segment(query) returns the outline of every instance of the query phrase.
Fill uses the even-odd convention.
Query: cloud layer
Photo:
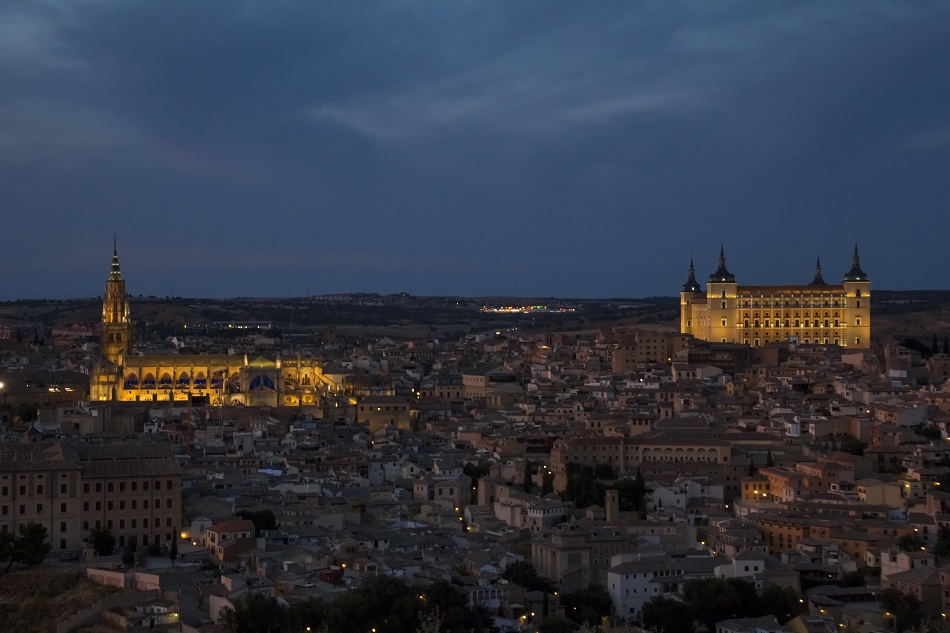
[[[860,243],[864,266],[878,288],[943,288],[950,162],[950,7],[942,3],[686,2],[606,3],[483,0],[390,2],[204,2],[24,1],[0,3],[0,199],[4,221],[0,298],[88,296],[101,293],[115,232],[131,293],[192,296],[277,295],[349,291],[556,296],[639,296],[677,293],[691,253],[701,274],[712,271],[721,242],[741,283],[807,283],[819,254],[830,282],[848,269],[853,242]]]

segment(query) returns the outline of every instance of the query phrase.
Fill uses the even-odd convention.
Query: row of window
[[[10,506],[5,504],[0,506],[0,515],[5,516],[9,515],[10,511]],[[27,504],[19,504],[18,508],[20,516],[27,514]],[[44,513],[44,504],[38,503],[35,505],[37,515]],[[167,498],[165,502],[165,508],[170,510],[173,506],[173,498]],[[157,499],[152,507],[154,510],[161,510],[161,500]],[[118,503],[118,510],[126,510],[126,501],[120,500]],[[67,513],[67,503],[64,502],[60,504],[60,513]],[[142,510],[149,510],[149,500],[142,500]],[[96,501],[94,505],[96,511],[102,511],[102,501]],[[133,510],[137,510],[137,500],[131,500],[129,509]],[[87,501],[83,503],[83,511],[88,512],[91,506],[90,502]],[[108,501],[106,507],[109,511],[114,510],[114,501]]]
[[[808,307],[816,308],[829,307],[845,307],[847,302],[837,299],[815,299],[791,300],[787,299],[781,300],[750,300],[746,299],[742,301],[742,307]],[[863,295],[859,289],[854,296],[858,297],[856,302],[858,307],[860,307],[860,297]],[[721,296],[726,299],[726,293],[722,290]]]
[[[758,312],[751,313],[745,312],[742,317],[746,319],[750,318],[750,313],[752,318],[757,318],[761,317],[766,318],[770,318],[770,313],[765,311],[762,315]],[[783,315],[777,311],[771,316],[777,320]],[[784,318],[788,319],[792,317],[790,312],[784,312]],[[819,311],[815,311],[814,316],[816,319],[822,316]],[[828,318],[832,316],[830,312],[826,311],[824,314],[824,318]],[[802,316],[803,313],[795,312],[793,317],[798,318]],[[804,312],[804,317],[809,318],[813,316],[808,312]],[[840,316],[839,312],[835,311],[832,315],[836,318]]]
[[[122,481],[117,483],[111,482],[106,482],[106,492],[114,492],[117,487],[118,492],[126,492],[126,482]],[[174,490],[174,481],[170,479],[165,481],[165,490]],[[138,481],[133,481],[129,483],[130,490],[134,492],[138,490]],[[161,480],[154,480],[154,491],[161,490],[162,483]],[[103,486],[102,482],[95,483],[95,492],[102,492]],[[142,491],[148,491],[150,483],[149,481],[142,481]],[[83,493],[90,493],[90,483],[83,483]]]
[[[129,502],[129,509],[133,510],[137,510],[138,500],[134,499]],[[118,503],[118,510],[125,510],[127,501],[121,499]],[[165,508],[173,508],[173,499],[170,497],[165,500]],[[161,509],[161,499],[154,499],[153,509]],[[110,500],[106,504],[106,509],[110,511],[115,509],[114,506],[115,502]],[[142,502],[142,510],[149,509],[149,500],[145,498]],[[95,501],[95,511],[102,511],[102,501]],[[87,501],[83,503],[83,511],[90,511],[90,502]]]
[[[837,338],[831,339],[827,337],[823,338],[816,337],[812,339],[807,336],[800,341],[804,344],[822,344],[827,345],[832,344],[837,345],[841,345],[841,339]],[[760,338],[755,338],[751,344],[752,346],[760,346]],[[861,337],[855,337],[855,346],[861,346]],[[751,339],[746,338],[741,341],[746,345],[750,345],[750,340]],[[764,337],[768,338],[768,333],[766,333]],[[786,332],[786,337],[789,337],[789,333]],[[721,342],[727,342],[724,338]],[[777,337],[776,340],[782,340]]]
[[[763,303],[762,307],[768,308],[769,307],[779,308],[783,307],[788,308],[798,308],[802,307],[807,308],[814,308],[847,307],[846,303],[839,306],[839,301],[833,301],[833,305],[826,301],[825,303],[814,302],[814,304],[810,304],[806,301],[803,305],[799,305],[799,302],[791,302],[785,301],[783,305],[781,302],[776,301],[770,306],[767,301]],[[759,307],[758,302],[752,302],[751,307],[748,301],[743,301],[741,307],[744,308],[755,308]],[[728,309],[728,301],[724,298],[719,302],[722,310]],[[855,303],[855,308],[861,308],[862,304],[859,298]]]
[[[46,490],[43,484],[38,484],[33,487],[33,494],[37,496],[42,496]],[[22,484],[15,488],[18,492],[18,496],[26,496],[28,493],[28,486],[23,484]],[[2,486],[0,489],[0,496],[6,497],[10,495],[11,486]],[[68,484],[60,484],[60,494],[64,495],[68,494]]]
[[[819,321],[819,319],[812,320],[808,319],[800,320],[795,318],[793,326],[791,319],[785,319],[784,323],[778,319],[773,320],[769,319],[751,321],[745,318],[741,327],[749,328],[751,323],[751,327],[758,328],[763,327],[768,328],[772,327],[777,328],[783,327],[788,328],[793,327],[798,328],[802,327],[807,328],[811,327],[820,328],[841,327],[842,323],[839,319]],[[728,318],[721,318],[721,326],[728,327]],[[861,317],[855,317],[855,326],[861,326]]]
[[[124,519],[114,520],[110,519],[106,521],[106,528],[110,530],[115,529],[116,523],[119,530],[124,530],[128,524],[128,529],[138,529],[139,525],[139,519],[133,518],[128,520]],[[149,518],[141,518],[141,528],[149,528]],[[165,527],[173,527],[172,518],[168,516],[165,520]],[[153,527],[161,527],[161,518],[154,518],[153,523]],[[90,528],[90,521],[83,521],[83,530],[87,532]],[[102,522],[99,520],[95,521],[95,528],[102,528]]]

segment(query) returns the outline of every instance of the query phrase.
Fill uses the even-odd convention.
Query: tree
[[[770,449],[769,449],[767,453],[766,460],[766,467],[770,468],[775,466],[775,462]]]
[[[440,610],[437,608],[420,615],[420,621],[419,626],[416,630],[416,633],[441,633],[443,626],[444,618]]]
[[[941,526],[938,531],[937,540],[931,551],[936,556],[943,559],[950,558],[950,527],[946,526]]]
[[[918,551],[925,547],[925,543],[922,538],[915,534],[905,534],[898,539],[898,547],[905,552],[909,552]]]
[[[251,520],[254,524],[256,535],[266,530],[272,530],[277,529],[278,525],[275,515],[270,509],[265,509],[257,512],[250,512],[246,511],[241,513],[241,517],[246,520]]]
[[[426,587],[423,596],[426,611],[432,619],[437,616],[441,619],[443,631],[468,631],[474,626],[483,629],[489,628],[493,621],[484,610],[468,608],[468,600],[466,595],[452,584],[442,580],[438,580]]]
[[[311,598],[305,601],[297,603],[291,605],[291,618],[296,631],[317,631],[326,618],[328,607],[322,600],[315,598]]]
[[[638,512],[646,510],[645,501],[647,490],[641,474],[633,479],[627,478],[617,480],[607,488],[617,490],[619,494],[619,509],[622,511],[634,511]]]
[[[388,631],[414,631],[424,633],[488,633],[493,621],[484,609],[468,607],[466,597],[458,588],[444,581],[436,581],[421,591],[396,578],[380,576],[366,579],[359,588],[341,593],[330,604],[314,599],[284,607],[274,598],[249,594],[234,603],[234,608],[222,612],[218,621],[232,633],[293,633],[307,631],[333,631],[337,633],[366,633],[375,629],[381,633]]]
[[[523,491],[527,494],[531,494],[533,485],[532,482],[532,466],[531,461],[526,459],[525,461],[523,475]]]
[[[490,470],[490,466],[486,464],[480,464],[469,462],[463,466],[463,474],[468,475],[470,478],[472,483],[471,502],[474,503],[477,498],[477,491],[478,481],[489,474]]]
[[[597,624],[606,616],[610,615],[612,611],[612,600],[606,588],[602,585],[592,585],[573,593],[566,594],[561,597],[561,602],[568,617],[575,622],[582,623]]]
[[[106,556],[112,553],[115,548],[116,539],[109,528],[94,526],[90,531],[87,541],[93,549],[96,555],[101,556]]]
[[[604,486],[596,479],[593,468],[575,463],[568,463],[566,467],[566,485],[562,495],[566,501],[572,501],[579,510],[594,504],[602,503],[604,498]]]
[[[545,472],[542,476],[541,496],[544,496],[550,494],[554,491],[554,480],[555,476],[553,472]]]
[[[845,573],[840,580],[836,584],[842,587],[861,587],[866,585],[867,579],[864,571],[859,569],[854,571]]]
[[[793,589],[773,584],[769,584],[763,591],[758,600],[760,611],[759,615],[773,615],[783,624],[797,615],[800,603],[798,592]]]
[[[950,339],[948,339],[948,335],[945,333],[943,340],[943,344],[942,351],[944,355],[950,355]]]
[[[420,615],[425,605],[425,600],[420,599],[418,591],[398,579],[384,576],[376,576],[365,580],[357,590],[347,592],[337,598],[331,603],[325,624],[326,628],[337,633],[364,633],[374,628],[383,631],[413,631],[418,624]]]
[[[573,629],[572,623],[567,619],[561,616],[555,615],[548,615],[541,619],[538,625],[538,633],[571,633]]]
[[[716,622],[755,612],[755,603],[757,598],[754,585],[741,579],[731,578],[701,578],[687,581],[684,585],[683,596],[695,618],[701,621],[710,630],[714,630]]]
[[[747,476],[750,477],[755,476],[757,469],[751,457],[747,469]]]
[[[255,592],[249,592],[234,602],[234,608],[226,607],[220,613],[218,622],[234,633],[277,633],[289,629],[290,619],[288,610],[281,606],[275,597],[269,596]]]
[[[924,619],[924,615],[921,604],[915,596],[903,593],[893,588],[886,588],[880,594],[880,602],[885,611],[885,616],[893,619],[895,633],[901,633],[909,629],[919,628]]]
[[[136,567],[144,567],[146,564],[149,557],[149,548],[144,542],[139,545],[135,553],[134,560]]]
[[[32,566],[37,565],[43,562],[51,549],[51,544],[46,541],[48,530],[42,525],[31,521],[18,527],[19,536],[14,536],[13,532],[0,532],[0,561],[8,561],[4,574],[17,562]]]
[[[841,450],[852,455],[859,456],[863,456],[865,450],[867,446],[867,443],[862,441],[853,435],[848,435],[841,440]]]
[[[171,543],[169,551],[168,556],[172,563],[173,568],[178,557],[178,541],[177,537],[173,537]]]
[[[22,423],[26,424],[30,424],[38,418],[38,408],[25,404],[18,407],[16,414],[16,418],[19,418]]]
[[[132,567],[135,563],[136,557],[136,551],[137,541],[135,536],[129,536],[124,547],[121,562],[128,567]]]
[[[503,578],[519,585],[530,591],[551,591],[551,581],[540,576],[535,568],[530,562],[522,560],[508,564],[503,572]]]
[[[662,631],[666,633],[692,633],[694,618],[691,610],[688,606],[677,600],[663,596],[656,596],[644,604],[640,611],[639,618],[642,628],[651,631]]]

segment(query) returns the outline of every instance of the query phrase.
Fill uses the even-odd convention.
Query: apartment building
[[[50,542],[54,549],[80,549],[93,527],[110,528],[120,547],[133,535],[139,544],[158,544],[169,542],[178,534],[181,518],[181,470],[166,444],[73,445],[55,442],[43,444],[20,444],[0,445],[0,531],[16,531],[19,525],[32,521],[41,524],[48,530]]]

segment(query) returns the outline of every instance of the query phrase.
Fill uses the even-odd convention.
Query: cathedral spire
[[[809,285],[816,286],[823,286],[828,284],[823,280],[821,266],[819,257],[816,262],[815,273],[814,278]]]
[[[117,246],[116,237],[114,234],[114,246],[109,281],[119,281],[123,280],[120,268],[119,259],[117,253]]]
[[[855,243],[854,251],[852,259],[852,265],[851,269],[844,277],[844,281],[848,282],[861,281],[869,281],[867,274],[863,272],[860,266],[860,258],[857,243]]]

